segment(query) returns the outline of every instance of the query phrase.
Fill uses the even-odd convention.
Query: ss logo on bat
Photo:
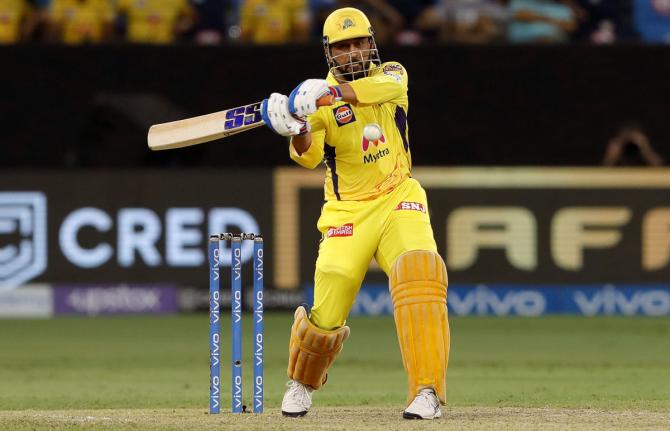
[[[226,113],[226,120],[224,126],[224,130],[229,130],[257,123],[262,121],[260,110],[261,110],[261,102],[233,109]]]

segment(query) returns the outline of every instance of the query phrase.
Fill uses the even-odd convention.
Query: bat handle
[[[327,94],[317,99],[317,106],[319,107],[332,105],[336,101],[334,96],[331,94]]]

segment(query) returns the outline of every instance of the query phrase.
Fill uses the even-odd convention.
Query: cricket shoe
[[[286,384],[287,389],[284,395],[282,403],[282,415],[289,417],[299,417],[304,416],[312,405],[312,395],[313,389],[295,380],[291,380]]]
[[[442,412],[440,406],[440,402],[433,389],[422,389],[416,396],[412,402],[403,412],[403,418],[408,419],[434,419],[442,417]]]

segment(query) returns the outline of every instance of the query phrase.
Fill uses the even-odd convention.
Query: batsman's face
[[[369,37],[363,37],[336,42],[331,45],[331,55],[338,67],[341,74],[350,74],[354,80],[365,76],[364,72],[368,64],[370,57],[371,45]]]

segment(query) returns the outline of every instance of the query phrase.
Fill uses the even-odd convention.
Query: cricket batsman
[[[440,405],[446,403],[446,375],[450,345],[450,337],[447,310],[447,273],[445,263],[438,253],[430,221],[425,190],[411,175],[411,158],[408,135],[408,78],[406,69],[398,62],[381,62],[370,22],[362,11],[352,8],[342,8],[331,13],[323,25],[323,44],[329,71],[326,79],[308,79],[296,87],[289,96],[274,93],[262,102],[262,115],[266,124],[277,134],[290,138],[289,156],[303,167],[313,169],[323,160],[327,167],[324,190],[325,201],[317,226],[322,235],[314,276],[314,303],[310,312],[303,306],[297,308],[290,335],[287,390],[282,401],[282,415],[294,417],[304,416],[312,405],[312,393],[326,383],[328,370],[341,351],[351,331],[345,323],[370,262],[373,257],[388,276],[396,329],[404,366],[408,380],[408,392],[403,417],[407,419],[434,419],[442,416]],[[316,102],[325,96],[331,96],[332,105],[319,107]]]

